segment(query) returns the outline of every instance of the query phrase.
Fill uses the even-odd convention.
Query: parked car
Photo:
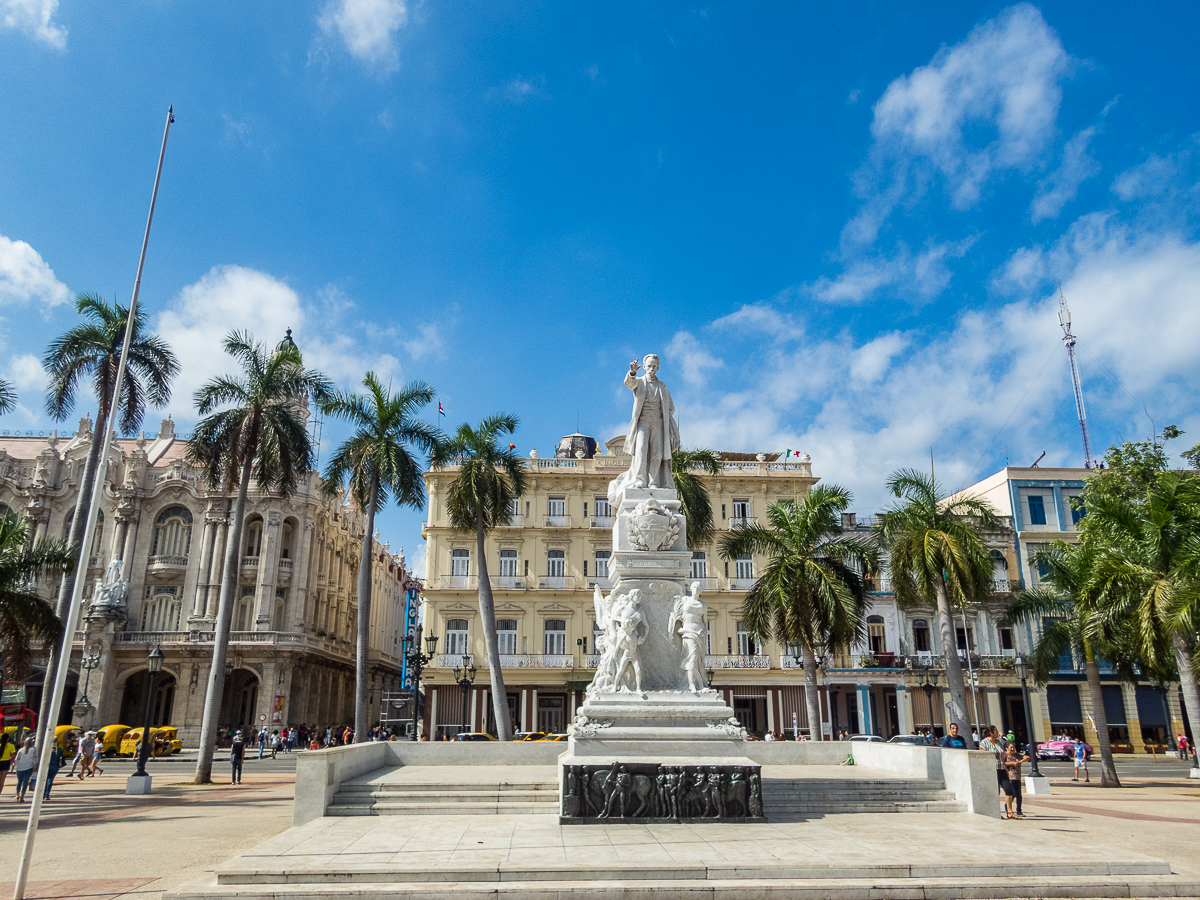
[[[855,734],[850,736],[849,741],[873,742],[885,742],[883,738],[877,735],[871,734]]]
[[[542,740],[546,737],[545,733],[539,731],[529,732],[514,732],[513,741],[537,741]]]
[[[926,746],[930,744],[923,735],[905,734],[900,734],[892,737],[888,742],[891,743]]]
[[[567,741],[570,735],[566,733],[552,733],[533,739],[540,742],[556,742]]]
[[[482,733],[473,733],[463,732],[455,735],[454,740],[459,741],[495,741],[498,739],[490,734]]]
[[[1037,758],[1046,760],[1055,759],[1061,759],[1070,760],[1074,758],[1074,741],[1069,735],[1054,735],[1047,741],[1037,745]],[[1085,742],[1084,746],[1087,759],[1091,757],[1093,750],[1091,746]]]

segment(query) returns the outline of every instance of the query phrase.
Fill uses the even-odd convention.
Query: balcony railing
[[[439,577],[439,586],[445,589],[473,589],[477,587],[478,583],[477,576],[461,575],[445,575]]]
[[[169,570],[186,569],[188,561],[188,556],[172,555],[157,555],[149,557],[149,566],[151,570]]]
[[[546,575],[544,576],[538,576],[538,589],[543,590],[574,590],[575,584],[575,578],[572,576],[554,576]]]
[[[700,586],[702,590],[711,591],[719,590],[719,581],[716,577],[696,576],[689,576],[689,582],[699,582]]]
[[[119,643],[155,645],[162,644],[198,644],[213,643],[215,633],[211,631],[129,631],[117,633],[114,640]],[[273,631],[234,631],[230,633],[230,643],[302,645],[308,641],[304,634]]]
[[[873,593],[893,593],[893,584],[890,575],[879,576],[871,575],[864,576],[864,585],[867,591]]]
[[[588,589],[592,589],[597,586],[601,587],[603,589],[607,589],[611,588],[611,579],[607,576],[593,576],[587,581]]]
[[[709,655],[705,657],[706,667],[714,669],[770,669],[770,655]]]
[[[572,523],[572,517],[569,515],[547,515],[545,518],[545,527],[554,528],[570,528]]]
[[[596,528],[612,528],[614,517],[610,515],[607,516],[595,516],[591,518],[591,527]]]
[[[748,591],[754,583],[755,578],[746,578],[737,577],[729,579],[729,591]]]
[[[1006,578],[995,578],[992,582],[992,591],[995,593],[1007,593],[1012,592],[1013,588],[1010,580]]]
[[[531,654],[500,654],[500,662],[502,669],[564,669],[575,668],[575,655]],[[445,668],[452,668],[463,665],[463,654],[436,654],[434,665]],[[486,656],[468,655],[471,664],[486,669],[488,662]]]
[[[292,572],[294,567],[294,560],[286,558],[280,558],[278,567],[281,572]]]
[[[598,667],[601,658],[601,654],[587,654],[584,658],[584,667],[594,669]]]
[[[513,576],[502,575],[498,576],[490,576],[492,587],[510,590],[525,590],[528,579],[520,576]]]
[[[437,667],[450,668],[459,667],[463,665],[464,654],[436,654],[433,661],[433,665]],[[470,654],[466,654],[468,667],[472,665],[486,666],[486,656],[480,658],[480,662],[476,664],[474,655]]]
[[[497,527],[523,528],[525,524],[525,516],[518,514],[510,515],[508,523],[502,523]]]
[[[260,558],[257,556],[242,556],[240,565],[242,569],[251,569],[258,570]]]
[[[747,516],[733,516],[728,519],[730,529],[737,527],[743,527],[757,525],[757,517]]]

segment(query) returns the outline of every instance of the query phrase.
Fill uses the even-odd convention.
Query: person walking
[[[33,738],[27,738],[21,748],[13,756],[13,767],[17,780],[14,802],[23,802],[31,780],[36,769],[37,759]]]
[[[262,760],[267,742],[267,730],[265,726],[263,726],[257,735],[258,753],[258,759]]]
[[[327,748],[330,746],[332,739],[332,729],[328,727],[324,731],[323,748]]]
[[[96,742],[94,733],[89,731],[82,736],[79,741],[78,753],[81,762],[79,777],[80,781],[87,775],[93,774],[92,770],[96,748]],[[74,770],[74,765],[72,765],[72,773]]]
[[[1029,756],[1018,749],[1017,745],[1014,741],[1007,746],[1004,757],[1004,763],[1007,773],[1006,801],[1008,818],[1023,819],[1021,804],[1022,800],[1021,784],[1022,780],[1022,764],[1029,761]]]
[[[15,743],[6,732],[0,731],[0,795],[2,795],[4,785],[12,764],[12,758],[16,751],[16,747]]]
[[[1188,758],[1188,740],[1185,734],[1181,732],[1177,736],[1177,744],[1179,759],[1186,761]]]
[[[1081,769],[1085,777],[1085,783],[1090,783],[1090,777],[1087,767],[1087,756],[1086,747],[1078,737],[1074,737],[1073,742],[1074,776],[1071,781],[1079,782],[1079,776]]]
[[[46,775],[44,779],[43,799],[48,802],[51,798],[50,795],[53,782],[61,767],[65,765],[65,754],[59,745],[55,744],[51,752]]]
[[[275,730],[272,734],[270,740],[271,759],[276,759],[278,751],[280,750],[282,742],[279,731]]]
[[[1003,763],[1003,746],[1000,739],[998,730],[995,726],[991,726],[987,730],[983,739],[979,745],[979,749],[990,753],[995,757],[998,791],[1003,795],[1007,795],[1006,783],[1008,779],[1007,771]]]
[[[245,741],[242,732],[238,730],[232,738],[230,760],[232,773],[231,784],[241,784],[244,759]]]

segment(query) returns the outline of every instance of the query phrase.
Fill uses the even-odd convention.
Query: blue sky
[[[83,290],[129,299],[165,110],[177,108],[140,299],[185,363],[170,410],[182,430],[194,423],[189,397],[201,380],[228,368],[217,343],[234,326],[274,343],[290,325],[309,362],[351,388],[369,367],[396,384],[419,377],[436,386],[450,426],[502,409],[520,415],[519,449],[550,453],[559,436],[579,428],[604,440],[623,429],[630,400],[620,381],[630,358],[655,350],[676,400],[685,444],[735,450],[805,450],[822,478],[851,486],[864,513],[886,502],[881,484],[893,468],[926,465],[931,447],[951,488],[974,481],[1005,463],[1080,464],[1082,457],[1055,304],[1060,284],[1074,316],[1094,440],[1099,449],[1173,421],[1200,440],[1195,397],[1200,329],[1200,107],[1194,42],[1200,15],[1192,4],[1016,4],[498,3],[341,0],[277,5],[149,0],[103,6],[67,0],[0,0],[0,375],[17,384],[23,404],[0,429],[47,429],[38,359],[48,341],[75,321],[70,299]],[[419,513],[389,511],[382,533],[420,564]],[[345,432],[327,422],[323,450]]]

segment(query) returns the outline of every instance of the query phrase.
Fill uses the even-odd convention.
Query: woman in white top
[[[33,738],[28,738],[13,757],[13,767],[17,778],[15,802],[24,802],[26,792],[36,768],[37,758]]]

